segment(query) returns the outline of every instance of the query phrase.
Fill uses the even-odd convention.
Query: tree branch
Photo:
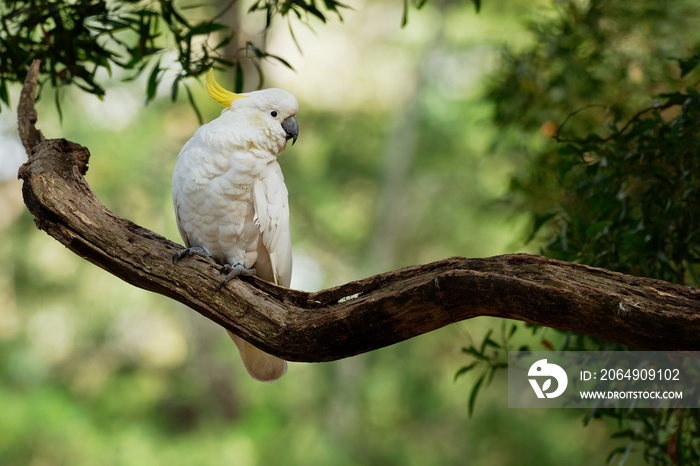
[[[507,318],[587,334],[639,348],[662,350],[700,350],[700,290],[655,280],[624,275],[610,271],[528,255],[509,255],[480,259],[453,258],[389,272],[315,293],[285,289],[254,277],[234,280],[219,292],[219,265],[195,255],[172,265],[171,256],[183,247],[110,212],[95,196],[84,179],[89,158],[88,149],[63,139],[44,140],[36,129],[33,96],[37,71],[33,69],[26,80],[18,110],[19,124],[29,129],[21,133],[30,160],[20,168],[24,200],[38,227],[82,257],[135,286],[173,298],[270,353],[291,361],[328,361],[355,355],[405,340],[455,322],[479,316]]]

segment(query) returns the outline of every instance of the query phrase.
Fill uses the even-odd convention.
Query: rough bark
[[[233,280],[222,290],[217,289],[222,278],[217,264],[200,257],[188,257],[173,265],[171,256],[183,247],[108,211],[94,195],[84,178],[90,153],[86,148],[63,139],[44,140],[35,126],[33,96],[38,66],[33,66],[25,83],[19,108],[19,123],[24,144],[28,148],[29,160],[20,170],[24,199],[38,227],[80,256],[133,285],[175,299],[268,352],[291,361],[325,361],[343,358],[389,345],[465,319],[480,316],[507,318],[587,334],[639,348],[659,350],[700,350],[700,290],[651,279],[624,275],[601,269],[529,255],[508,255],[478,259],[454,258],[388,272],[315,293],[309,293],[283,288],[253,277]]]

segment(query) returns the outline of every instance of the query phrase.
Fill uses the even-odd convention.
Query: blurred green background
[[[248,378],[231,341],[220,328],[180,304],[130,286],[76,256],[35,227],[23,205],[16,171],[24,156],[16,135],[14,111],[3,110],[0,146],[0,258],[0,465],[65,465],[579,465],[602,464],[619,441],[611,440],[609,426],[599,419],[583,427],[583,414],[574,410],[508,410],[505,372],[479,393],[473,416],[467,414],[474,373],[455,379],[458,369],[471,362],[460,348],[479,343],[489,329],[502,329],[502,322],[486,318],[472,319],[394,346],[330,364],[291,364],[288,374],[276,384],[261,384]],[[577,37],[565,31],[567,8],[587,9],[589,2],[490,0],[475,14],[473,2],[432,2],[410,13],[408,26],[401,28],[401,1],[352,1],[342,20],[294,26],[296,44],[284,22],[271,30],[267,47],[290,62],[296,71],[268,62],[265,87],[284,87],[299,98],[300,140],[280,157],[290,195],[295,264],[292,287],[313,291],[403,266],[454,256],[476,257],[540,250],[537,240],[526,245],[530,214],[508,194],[514,177],[523,176],[536,154],[552,146],[553,129],[567,114],[589,103],[641,106],[650,93],[665,90],[665,80],[677,80],[665,58],[688,51],[699,33],[678,34],[693,30],[691,1],[677,2],[675,10],[646,1],[634,3],[634,15],[617,1],[605,27],[627,31],[612,40],[593,33]],[[47,89],[38,106],[39,126],[47,137],[63,137],[89,147],[92,154],[87,180],[101,201],[113,212],[180,243],[170,199],[170,179],[179,150],[199,125],[195,114],[186,103],[173,104],[165,94],[145,107],[144,80],[125,84],[115,72],[103,101],[75,90],[64,93],[61,122]],[[533,337],[523,330],[515,340],[541,350],[545,338],[556,347],[563,335],[545,332]],[[206,122],[216,117],[221,109],[196,85],[194,94]],[[242,16],[242,33],[253,37],[263,28],[264,16]],[[579,55],[599,60],[583,70],[560,60],[550,66],[547,57],[575,59]],[[573,36],[574,45],[544,40]],[[643,464],[637,451],[624,464]],[[581,124],[585,129],[600,122],[594,118]],[[595,78],[581,84],[582,75]]]

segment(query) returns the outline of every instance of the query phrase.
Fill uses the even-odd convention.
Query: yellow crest
[[[229,107],[233,101],[239,98],[245,97],[227,90],[222,87],[215,79],[213,73],[213,68],[210,69],[206,76],[206,89],[210,96],[218,102],[226,107]]]

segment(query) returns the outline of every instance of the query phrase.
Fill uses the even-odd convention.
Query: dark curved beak
[[[281,125],[285,132],[287,140],[293,139],[293,144],[295,143],[298,137],[299,130],[297,122],[294,116],[291,116],[283,121]]]

